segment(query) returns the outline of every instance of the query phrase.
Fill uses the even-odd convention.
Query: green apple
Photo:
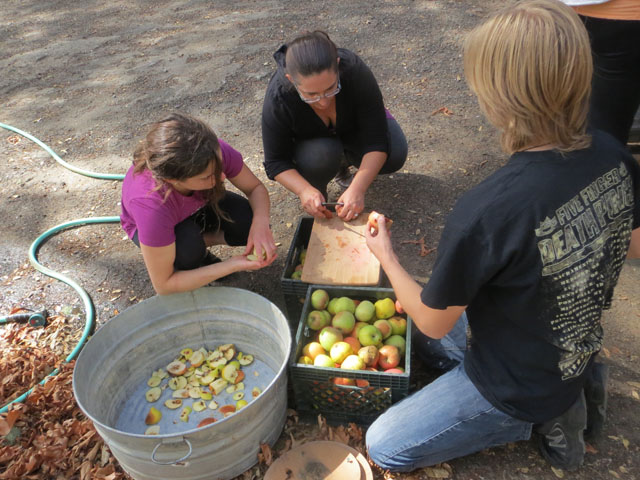
[[[404,338],[402,336],[398,335],[391,335],[389,338],[384,341],[385,346],[386,345],[392,345],[398,348],[401,357],[402,356],[403,356],[405,352],[406,348],[406,342]]]
[[[389,321],[385,319],[380,319],[375,321],[373,325],[381,331],[383,340],[391,336],[392,334],[392,327]]]
[[[313,292],[311,296],[311,304],[315,310],[325,310],[329,302],[329,295],[326,291],[322,289],[318,289]]]
[[[367,300],[362,300],[357,306],[355,310],[355,316],[358,321],[363,322],[371,322],[375,317],[375,306],[371,301]]]
[[[354,315],[350,312],[345,310],[337,313],[333,318],[331,323],[333,327],[337,328],[342,332],[343,336],[351,333],[354,328],[355,324],[355,319]]]
[[[407,326],[407,322],[405,318],[397,316],[393,316],[388,320],[391,325],[392,329],[392,335],[399,335],[404,337],[406,334]]]
[[[335,304],[334,309],[336,314],[342,311],[347,311],[353,314],[355,311],[355,302],[350,298],[345,296],[343,297],[339,297]]]
[[[319,337],[319,342],[326,351],[329,352],[334,343],[338,342],[343,340],[343,336],[340,330],[333,327],[328,326],[323,328],[320,332]]]
[[[313,310],[308,314],[307,319],[307,324],[310,329],[315,330],[320,330],[324,327],[328,325],[328,322],[326,321],[326,317],[321,311],[317,310]]]
[[[332,316],[336,314],[335,306],[338,300],[338,298],[337,297],[330,300],[328,305],[327,306],[327,310]]]
[[[396,314],[395,307],[395,302],[390,298],[385,298],[375,302],[376,318],[381,319],[387,319],[391,317]]]
[[[380,331],[373,325],[366,325],[360,329],[358,335],[358,339],[362,346],[377,345],[382,339],[382,335]]]

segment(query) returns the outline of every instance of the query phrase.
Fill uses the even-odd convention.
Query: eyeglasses
[[[294,84],[301,100],[306,103],[309,104],[315,103],[320,101],[324,98],[330,98],[335,96],[341,91],[341,87],[340,80],[338,79],[336,88],[332,91],[327,93],[315,96],[311,98],[304,97],[298,88],[298,86]]]

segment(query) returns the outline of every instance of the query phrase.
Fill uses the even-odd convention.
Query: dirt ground
[[[265,182],[272,198],[272,224],[280,254],[274,265],[257,272],[234,275],[220,283],[256,291],[284,309],[284,300],[279,287],[286,254],[302,211],[296,198],[263,175],[260,121],[263,94],[274,67],[271,54],[286,40],[307,29],[325,29],[338,45],[352,49],[364,58],[378,78],[386,103],[403,128],[409,142],[409,158],[402,172],[376,179],[366,197],[367,208],[382,211],[394,219],[394,243],[403,263],[418,281],[426,281],[436,253],[421,257],[419,246],[407,242],[424,238],[427,247],[436,248],[445,217],[458,196],[499,167],[507,158],[499,150],[496,132],[483,118],[463,78],[460,44],[466,32],[505,2],[494,0],[441,0],[335,1],[247,0],[131,2],[4,0],[0,17],[0,121],[39,137],[71,164],[99,172],[124,173],[131,163],[131,153],[149,124],[171,111],[183,111],[208,121],[217,133],[242,153],[248,166]],[[78,218],[119,215],[120,182],[83,177],[64,168],[31,142],[0,128],[0,156],[3,167],[0,201],[3,222],[0,263],[0,315],[17,306],[81,312],[81,303],[73,289],[33,270],[26,255],[32,241],[50,227]],[[640,264],[628,261],[616,292],[614,307],[604,318],[606,333],[604,360],[612,367],[610,414],[604,437],[589,450],[583,469],[564,478],[640,479],[640,294]],[[74,228],[52,238],[39,251],[40,262],[77,280],[92,295],[100,325],[131,305],[154,294],[138,251],[116,224]],[[558,476],[538,455],[533,442],[521,442],[449,462],[455,479],[554,479]],[[335,200],[341,190],[333,184],[328,191]],[[232,249],[216,249],[221,256],[232,255]],[[436,112],[445,106],[451,115]]]

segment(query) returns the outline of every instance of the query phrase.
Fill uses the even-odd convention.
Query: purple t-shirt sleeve
[[[242,156],[238,151],[222,140],[219,140],[224,166],[223,170],[227,178],[233,178],[240,173],[244,164]]]

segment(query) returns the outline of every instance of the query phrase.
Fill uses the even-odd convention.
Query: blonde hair
[[[593,68],[588,35],[580,19],[571,8],[555,0],[528,0],[516,4],[497,14],[473,30],[466,39],[464,47],[464,69],[468,84],[477,96],[480,105],[489,121],[502,131],[501,146],[509,154],[544,144],[553,144],[556,149],[565,152],[588,147],[591,139],[586,131],[592,72]]]

